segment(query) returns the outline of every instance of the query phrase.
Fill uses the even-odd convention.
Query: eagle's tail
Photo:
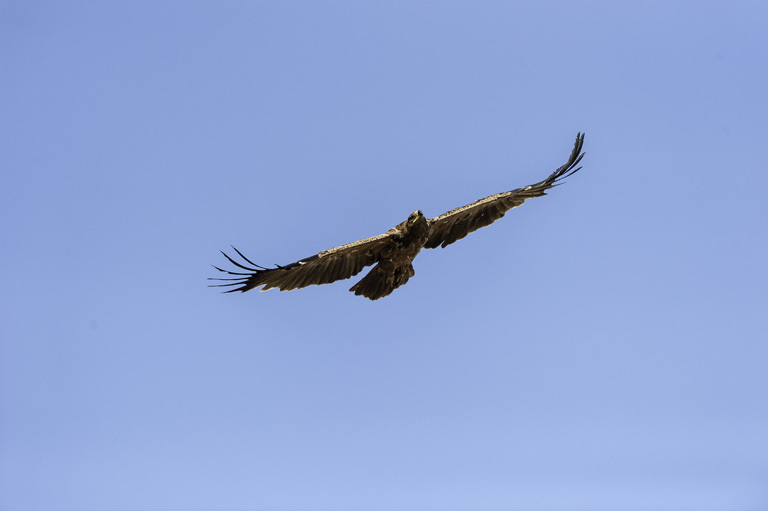
[[[361,295],[372,300],[376,300],[390,294],[397,288],[407,283],[410,277],[415,276],[415,271],[411,264],[404,266],[395,268],[393,271],[382,267],[378,264],[370,270],[366,276],[348,290],[356,295]]]

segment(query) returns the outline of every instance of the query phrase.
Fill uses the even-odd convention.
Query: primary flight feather
[[[232,247],[242,260],[238,261],[225,253],[221,252],[237,269],[227,270],[214,266],[218,270],[234,277],[208,279],[229,282],[212,287],[233,287],[225,292],[246,291],[263,286],[262,291],[274,288],[284,291],[328,283],[352,277],[368,266],[376,264],[367,275],[349,290],[354,293],[375,300],[388,295],[407,282],[415,273],[411,263],[422,248],[446,247],[470,233],[503,217],[506,212],[523,204],[526,199],[542,196],[564,178],[577,172],[581,167],[576,167],[583,157],[582,150],[584,135],[579,133],[568,161],[541,182],[490,196],[447,212],[434,218],[427,219],[420,210],[410,214],[407,220],[383,234],[333,248],[284,266],[265,268],[252,262],[236,248]]]

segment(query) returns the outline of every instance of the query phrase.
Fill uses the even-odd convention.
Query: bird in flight
[[[476,230],[486,226],[503,217],[506,212],[523,204],[526,199],[547,195],[546,190],[558,185],[561,180],[577,172],[581,167],[576,167],[583,157],[582,150],[584,135],[579,133],[568,161],[541,182],[490,196],[429,219],[419,210],[412,212],[406,220],[383,234],[329,249],[287,265],[265,268],[252,262],[236,248],[232,247],[242,260],[239,262],[229,255],[222,253],[236,268],[231,271],[214,266],[217,270],[233,277],[208,279],[228,282],[211,287],[233,287],[225,292],[243,292],[263,286],[262,291],[274,288],[285,291],[343,280],[358,274],[367,266],[376,264],[361,280],[351,287],[350,291],[373,300],[385,297],[404,284],[415,274],[412,262],[422,248],[446,247]]]

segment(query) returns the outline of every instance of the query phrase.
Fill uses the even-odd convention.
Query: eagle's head
[[[407,220],[401,224],[400,223],[401,230],[404,234],[418,238],[425,237],[429,231],[429,226],[428,221],[420,210],[417,210],[410,214]]]
[[[416,210],[410,214],[406,222],[410,225],[416,222],[420,219],[425,217],[424,216],[423,214],[420,210]]]

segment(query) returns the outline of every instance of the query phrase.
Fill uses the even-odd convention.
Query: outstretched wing
[[[557,185],[559,181],[579,170],[576,166],[584,155],[581,151],[585,135],[579,133],[576,138],[575,145],[568,161],[544,180],[535,184],[484,198],[462,207],[455,209],[429,220],[431,227],[429,237],[424,248],[445,247],[463,238],[473,231],[486,226],[503,217],[506,212],[523,204],[526,199],[542,196],[549,189]]]
[[[393,242],[393,238],[399,234],[393,229],[386,233],[327,250],[285,266],[278,265],[274,268],[266,268],[253,263],[238,250],[232,247],[243,261],[239,262],[225,253],[221,253],[233,264],[244,271],[230,271],[214,266],[219,271],[235,277],[229,278],[212,278],[208,280],[231,281],[223,284],[215,284],[210,287],[234,287],[226,292],[244,291],[263,286],[262,291],[275,288],[285,291],[301,288],[311,285],[325,284],[351,277],[359,273],[364,267],[374,264],[380,259],[382,250]]]

